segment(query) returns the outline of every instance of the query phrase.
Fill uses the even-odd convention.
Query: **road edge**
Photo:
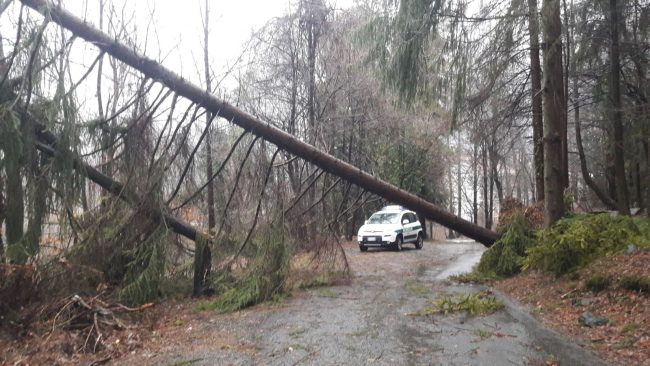
[[[526,306],[511,298],[493,287],[488,287],[495,297],[504,303],[505,309],[513,318],[522,323],[531,336],[546,350],[558,358],[562,364],[574,365],[597,366],[605,366],[610,365],[590,351],[580,346],[565,336],[556,331],[546,327],[528,311]]]

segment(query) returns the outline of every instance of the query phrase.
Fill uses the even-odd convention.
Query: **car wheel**
[[[369,248],[364,245],[360,245],[359,247],[361,252],[367,252],[368,249]]]
[[[423,240],[421,232],[420,234],[419,232],[415,243],[415,248],[418,249],[422,249],[423,245]]]
[[[397,251],[402,251],[402,247],[403,241],[401,236],[397,236],[394,246],[394,249]]]

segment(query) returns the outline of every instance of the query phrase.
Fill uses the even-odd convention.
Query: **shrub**
[[[230,273],[227,268],[217,276],[212,286],[222,295],[214,301],[199,303],[199,310],[210,310],[214,309],[224,312],[233,312],[255,304],[274,299],[283,293],[283,285],[287,277],[292,250],[292,246],[286,239],[286,228],[282,225],[276,225],[263,234],[256,237],[251,244],[255,260],[247,272],[239,276]]]
[[[512,217],[504,235],[487,250],[482,256],[478,266],[478,272],[485,274],[489,274],[499,276],[511,276],[521,272],[521,266],[525,257],[526,250],[535,244],[534,233],[525,217],[521,214],[515,214]]]
[[[611,216],[607,214],[599,214],[597,215],[578,215],[558,221],[553,227],[538,232],[537,239],[537,245],[529,248],[527,252],[527,257],[524,263],[524,268],[534,268],[553,273],[559,276],[581,267],[600,257],[615,253],[625,248],[630,244],[634,244],[640,247],[650,247],[650,226],[641,219],[637,219],[624,216]]]
[[[610,286],[611,282],[611,278],[608,276],[600,274],[596,274],[591,277],[586,281],[584,286],[586,290],[593,292],[598,292],[602,291],[606,289]]]
[[[523,215],[529,224],[534,229],[538,229],[542,228],[544,223],[543,202],[536,202],[529,206],[525,206],[520,200],[512,197],[507,197],[500,203],[500,208],[497,227],[495,229],[497,233],[502,234],[506,232],[513,217],[517,215]]]
[[[641,292],[648,294],[650,293],[650,276],[635,276],[629,275],[621,278],[620,281],[621,287],[630,290],[634,291]]]

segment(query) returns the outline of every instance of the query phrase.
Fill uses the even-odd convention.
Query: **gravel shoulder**
[[[160,338],[178,337],[166,347],[153,345],[149,351],[146,346],[120,362],[143,364],[250,365],[254,364],[275,365],[366,365],[545,365],[558,363],[557,357],[535,330],[535,325],[520,321],[506,309],[484,317],[469,317],[465,314],[413,316],[441,295],[464,294],[482,290],[480,286],[453,284],[444,278],[472,267],[484,249],[479,243],[458,241],[441,243],[427,242],[421,251],[407,247],[401,252],[373,250],[361,254],[354,244],[346,247],[353,278],[349,285],[323,287],[300,291],[281,303],[257,306],[234,314],[196,313],[189,320],[180,319],[180,325],[157,333]]]

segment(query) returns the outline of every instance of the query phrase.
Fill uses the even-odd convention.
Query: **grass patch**
[[[346,335],[353,337],[364,337],[369,335],[372,334],[371,330],[369,329],[364,329],[366,330],[361,330],[349,333]]]
[[[633,291],[642,292],[648,294],[650,293],[650,276],[640,276],[629,275],[623,276],[620,280],[620,284],[622,288]]]
[[[489,331],[481,329],[476,329],[473,334],[480,338],[480,340],[484,340],[489,338],[490,336],[491,338],[492,333]]]
[[[632,348],[636,342],[637,339],[633,337],[628,337],[623,339],[617,343],[616,348],[627,349]]]
[[[596,274],[587,279],[584,285],[585,289],[592,292],[598,292],[602,291],[606,289],[610,286],[611,282],[611,278],[609,276],[601,274]]]
[[[485,292],[477,292],[466,295],[444,296],[435,300],[431,306],[427,307],[412,315],[419,316],[424,316],[434,314],[452,314],[464,312],[471,316],[481,316],[491,314],[503,308],[504,304],[493,296]]]
[[[633,322],[632,322],[624,325],[621,330],[621,333],[633,333],[643,328],[642,327],[640,324]]]
[[[472,272],[458,275],[450,276],[450,280],[462,283],[477,283],[482,284],[491,282],[500,278],[493,272],[484,273],[477,271]]]
[[[185,321],[181,319],[176,319],[178,320],[175,320],[173,324],[176,326],[182,326],[186,324],[186,322]]]
[[[340,295],[338,293],[330,288],[322,288],[317,291],[318,295],[318,296],[323,297],[332,298],[336,298]]]

